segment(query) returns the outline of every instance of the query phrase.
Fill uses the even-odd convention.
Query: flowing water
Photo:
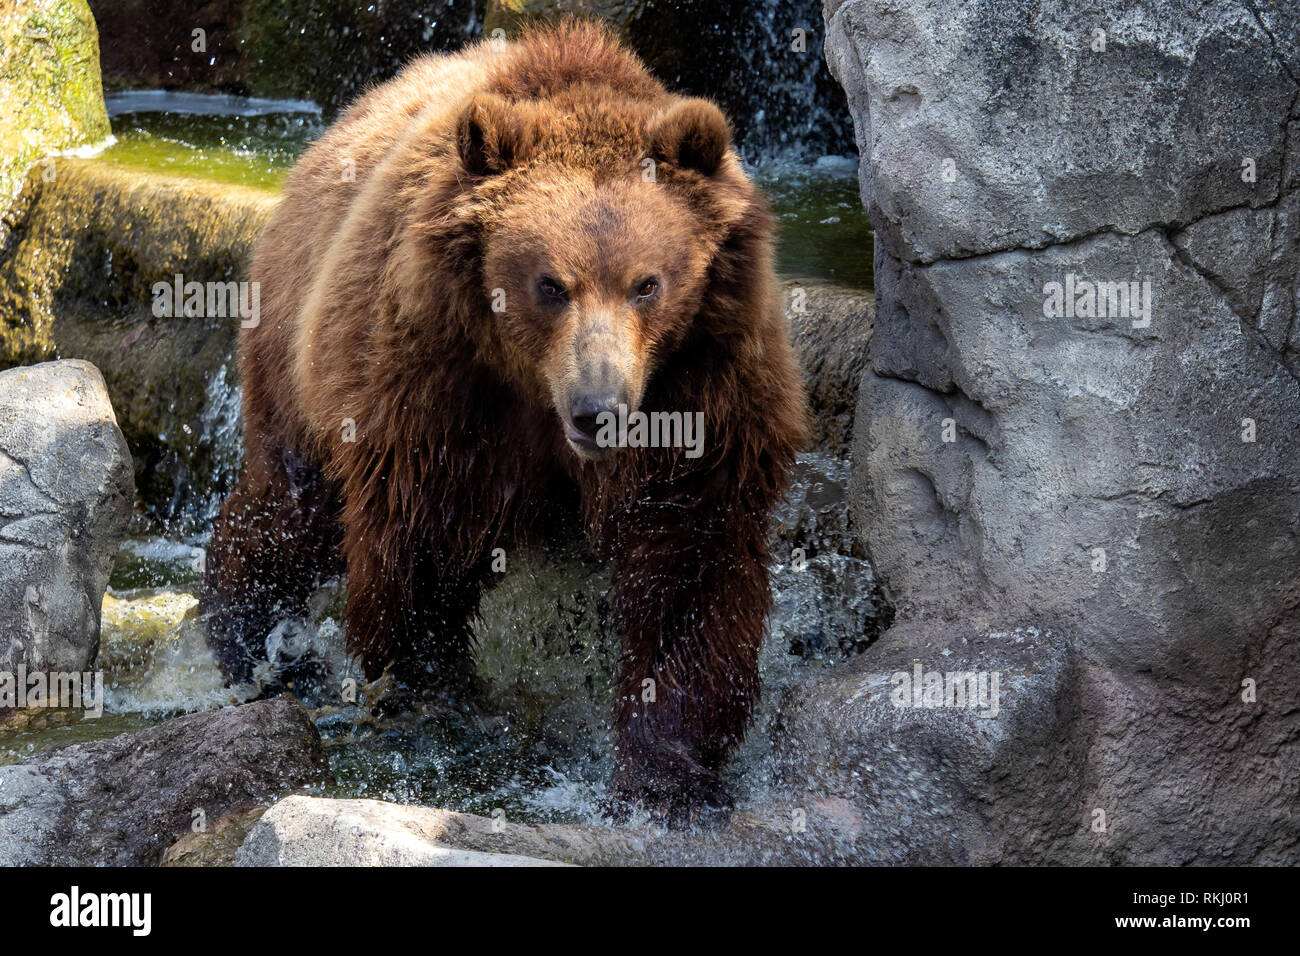
[[[367,705],[364,678],[342,645],[340,583],[326,581],[312,597],[306,617],[277,627],[266,640],[271,664],[260,675],[269,683],[279,668],[309,654],[324,663],[324,677],[293,689],[314,712],[334,778],[329,795],[375,798],[485,813],[501,807],[512,820],[594,821],[611,767],[608,726],[618,643],[609,626],[606,571],[575,552],[513,556],[504,578],[486,593],[476,627],[478,672],[486,691],[483,701],[461,711],[430,707],[403,716],[376,718]],[[771,724],[783,693],[822,668],[832,667],[864,650],[881,628],[869,563],[853,554],[852,532],[845,519],[848,465],[834,458],[807,453],[799,458],[796,479],[775,518],[772,576],[774,607],[761,659],[763,693],[753,729],[733,764],[731,782],[742,804],[761,802],[771,785]],[[130,537],[122,546],[105,599],[100,658],[105,684],[105,715],[71,724],[41,725],[0,736],[0,762],[12,762],[45,749],[132,731],[178,714],[224,706],[256,696],[259,686],[228,687],[204,639],[195,594],[203,561],[203,538]],[[364,688],[354,702],[339,692],[349,678]]]

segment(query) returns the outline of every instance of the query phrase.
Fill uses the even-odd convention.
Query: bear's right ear
[[[458,150],[465,169],[473,175],[482,176],[495,175],[526,159],[532,148],[534,137],[534,123],[525,108],[511,103],[496,95],[481,93],[476,95],[464,111],[458,124],[457,139]]]
[[[721,166],[731,144],[730,127],[725,117],[715,104],[705,99],[690,97],[681,99],[661,116],[651,132],[651,148],[656,160],[669,162],[681,168],[693,169],[707,176],[713,176]]]

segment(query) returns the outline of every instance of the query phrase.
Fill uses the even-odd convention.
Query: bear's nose
[[[570,420],[574,430],[586,438],[594,442],[604,420],[600,416],[607,413],[617,419],[619,399],[615,396],[601,395],[578,395],[570,401]]]

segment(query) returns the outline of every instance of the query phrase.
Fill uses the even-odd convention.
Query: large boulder
[[[1006,0],[955,8],[911,0],[829,0],[827,60],[848,93],[862,154],[862,197],[877,232],[875,329],[856,422],[854,504],[864,544],[920,658],[926,641],[985,640],[987,667],[1014,666],[1015,652],[1002,636],[1020,626],[1051,630],[1078,658],[1063,693],[1077,695],[1088,737],[1073,772],[1082,782],[1070,840],[1038,846],[1055,859],[1171,863],[1300,860],[1300,824],[1287,805],[1300,783],[1295,717],[1300,679],[1295,593],[1300,583],[1300,333],[1294,287],[1300,264],[1300,13],[1292,6],[1104,0],[1087,8],[1057,0],[1033,7]],[[1004,816],[991,824],[1039,838],[1061,806],[1056,800],[1033,828]],[[965,735],[955,728],[948,749],[960,753]]]
[[[37,161],[69,149],[96,144],[108,137],[110,129],[102,92],[97,28],[85,0],[24,0],[20,3],[5,3],[0,10],[0,212],[4,211],[17,193],[28,168]],[[5,228],[0,223],[0,242]]]
[[[100,634],[100,610],[113,559],[131,514],[133,497],[132,462],[98,371],[87,362],[66,361],[0,371],[0,672],[84,672],[95,662]]]
[[[159,864],[165,851],[181,838],[235,814],[266,804],[296,788],[319,784],[329,777],[318,733],[304,708],[291,698],[282,698],[174,718],[146,730],[44,753],[19,764],[0,767],[0,865],[135,866]]]

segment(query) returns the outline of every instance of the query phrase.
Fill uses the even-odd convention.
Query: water
[[[609,623],[607,570],[574,551],[511,558],[507,575],[485,595],[476,629],[478,672],[487,692],[481,701],[456,711],[433,705],[399,717],[376,717],[360,668],[343,650],[340,582],[326,582],[313,596],[305,620],[276,628],[267,643],[281,650],[309,642],[328,673],[322,684],[293,688],[314,714],[334,778],[327,795],[372,798],[489,814],[503,808],[510,819],[537,822],[595,822],[611,768],[609,724],[618,642]],[[853,532],[846,516],[847,462],[809,453],[799,458],[796,480],[774,517],[772,577],[774,608],[761,658],[763,695],[752,730],[730,769],[731,785],[742,806],[762,804],[771,787],[772,723],[784,692],[824,668],[836,666],[864,650],[881,630],[870,566],[853,552]],[[228,687],[205,641],[195,598],[204,540],[147,536],[128,539],[121,547],[105,600],[100,658],[105,684],[105,715],[95,719],[0,732],[0,762],[12,762],[50,748],[141,729],[171,716],[229,705],[255,696],[257,687]],[[358,682],[357,702],[340,700],[338,689],[348,677]]]
[[[156,91],[134,91],[107,95],[106,102],[116,143],[99,155],[100,161],[127,168],[161,172],[277,191],[298,157],[325,129],[318,106],[307,101],[255,99],[227,96]]]
[[[157,91],[135,91],[107,97],[115,143],[100,154],[97,160],[117,166],[206,179],[267,190],[278,190],[298,157],[327,128],[320,110],[306,101],[266,100]],[[751,170],[769,197],[779,224],[778,268],[786,277],[833,282],[857,288],[872,286],[872,234],[858,195],[856,156],[823,155],[805,162],[798,152],[778,151],[760,160]]]

